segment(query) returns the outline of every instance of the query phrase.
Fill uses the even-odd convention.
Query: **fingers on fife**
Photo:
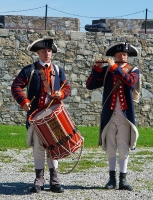
[[[102,59],[97,60],[94,65],[100,68],[102,68],[104,63],[106,63],[107,61],[108,65],[113,66],[115,63],[114,59],[110,57],[105,61]]]

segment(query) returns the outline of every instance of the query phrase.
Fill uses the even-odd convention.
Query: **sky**
[[[90,25],[92,24],[92,20],[105,19],[109,18],[110,19],[118,18],[123,19],[145,19],[147,13],[147,19],[153,19],[153,4],[152,0],[54,0],[56,1],[50,0],[43,0],[45,1],[39,0],[0,0],[0,15],[14,15],[37,16],[45,16],[46,6],[47,4],[47,17],[63,17],[80,18],[80,31],[85,31],[84,27],[88,24]]]

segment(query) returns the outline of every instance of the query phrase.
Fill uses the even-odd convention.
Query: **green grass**
[[[10,148],[14,148],[23,149],[27,148],[26,141],[26,128],[23,126],[14,126],[0,125],[0,150],[4,150]],[[88,127],[86,126],[79,126],[78,129],[84,138],[84,147],[87,148],[94,148],[98,147],[99,129],[99,127],[95,126]],[[146,128],[144,127],[142,128],[138,128],[139,132],[139,136],[137,144],[137,147],[153,147],[153,127]]]
[[[79,126],[78,128],[79,132],[83,135],[84,139],[84,144],[85,148],[89,148],[98,147],[99,130],[99,127],[95,126],[90,127],[88,126],[89,127],[85,126]]]
[[[30,165],[23,165],[21,169],[20,168],[20,172],[34,172],[35,170],[34,169],[34,165],[32,164],[28,164]]]
[[[1,161],[4,163],[11,163],[12,161],[12,160],[11,156],[3,155],[1,156],[0,157]]]
[[[12,126],[0,125],[0,150],[4,150],[10,148],[14,148],[23,149],[27,148],[26,141],[26,128],[23,126]]]
[[[77,167],[72,171],[77,172],[79,172],[87,170],[93,168],[102,168],[108,166],[107,161],[107,159],[105,153],[100,150],[99,152],[99,148],[91,148],[89,151],[85,152],[83,151],[82,155],[81,156],[80,162],[78,163],[78,167]],[[64,172],[68,171],[73,168],[73,167],[76,163],[77,160],[78,162],[78,154],[74,153],[76,154],[74,158],[71,157],[71,155],[63,159],[60,159],[59,170],[60,172]]]
[[[106,166],[108,166],[107,161],[102,161],[104,160],[100,159],[99,160],[95,162],[94,160],[88,160],[84,159],[84,158],[82,155],[81,161],[79,163],[79,167],[77,167],[72,171],[76,172],[80,172],[83,171],[93,168],[97,167],[96,168],[108,167]],[[74,165],[73,162],[69,163],[65,161],[66,162],[61,162],[60,160],[60,163],[59,168],[58,168],[60,172],[65,172],[70,170],[73,166]]]
[[[138,128],[139,134],[139,136],[137,146],[140,147],[153,147],[153,127],[148,127],[150,128],[146,127],[141,127],[143,128]]]
[[[77,128],[84,138],[84,148],[86,148],[88,153],[83,152],[82,156],[81,154],[81,159],[78,166],[73,170],[74,172],[83,171],[93,168],[102,168],[108,166],[107,159],[104,151],[100,151],[100,154],[99,151],[98,145],[99,131],[99,127],[95,126],[90,127],[80,126]],[[141,172],[145,163],[149,162],[153,159],[152,152],[151,150],[147,149],[143,149],[142,147],[153,147],[153,129],[152,127],[148,128],[142,127],[144,128],[138,128],[139,132],[139,138],[137,144],[137,148],[141,147],[140,151],[131,154],[131,158],[129,162],[129,169],[135,171]],[[26,141],[26,128],[23,126],[12,126],[0,125],[0,151],[6,151],[4,150],[11,149],[15,150],[18,155],[20,153],[22,149],[26,149],[27,148]],[[67,157],[68,158],[60,160],[59,171],[60,172],[66,172],[72,169],[75,160]],[[2,152],[1,152],[0,159],[4,163],[11,163],[16,161],[9,156],[8,156]],[[29,171],[34,172],[33,164],[33,160],[32,163],[27,163],[19,170],[22,172]],[[76,159],[77,161],[77,156]]]

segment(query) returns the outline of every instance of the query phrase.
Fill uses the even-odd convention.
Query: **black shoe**
[[[130,185],[126,184],[128,185],[119,185],[119,190],[125,190],[132,191],[133,189]]]
[[[37,185],[33,186],[30,190],[31,193],[37,193],[41,191],[42,190],[44,190],[44,186],[35,186]]]
[[[105,185],[104,189],[116,189],[116,180],[114,179],[110,179],[106,185]]]
[[[110,177],[108,182],[105,186],[104,189],[116,189],[116,171],[109,171],[109,175]]]
[[[64,188],[59,184],[55,185],[51,185],[50,189],[51,191],[56,193],[60,193],[64,192]]]
[[[126,179],[126,177],[127,173],[121,173],[120,171],[120,175],[119,186],[119,190],[125,190],[132,191],[133,189],[128,183]]]

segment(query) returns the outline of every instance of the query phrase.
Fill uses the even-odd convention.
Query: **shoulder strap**
[[[34,71],[35,67],[34,62],[32,65],[30,77],[27,85],[27,93],[28,95],[28,91],[30,86],[31,81]]]
[[[107,74],[110,68],[110,66],[108,66],[106,70],[106,71],[103,82],[103,87],[105,84],[105,82]]]
[[[59,76],[59,69],[58,65],[55,65],[55,67],[57,71],[57,72]]]

